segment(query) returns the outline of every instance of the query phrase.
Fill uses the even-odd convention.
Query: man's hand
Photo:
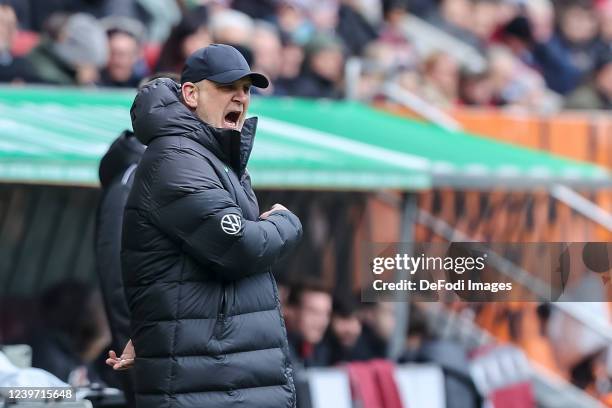
[[[288,209],[282,205],[277,203],[273,205],[271,209],[261,214],[259,218],[261,219],[265,219],[273,213],[277,211],[285,210],[288,211]]]
[[[110,366],[115,370],[124,370],[132,368],[134,364],[135,352],[131,339],[127,343],[120,357],[117,356],[114,350],[109,350],[109,357],[106,361],[106,364]]]

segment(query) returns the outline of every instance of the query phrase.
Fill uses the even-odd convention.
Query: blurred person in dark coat
[[[305,56],[300,75],[295,80],[291,85],[289,91],[292,96],[312,98],[323,98],[338,99],[343,96],[343,88],[344,66],[345,59],[342,42],[337,37],[321,34],[314,37],[305,47]]]
[[[89,15],[81,13],[68,16],[64,23],[58,22],[57,32],[44,36],[39,45],[28,54],[27,58],[33,68],[38,79],[42,82],[57,85],[93,85],[99,78],[99,69],[106,64],[108,56],[108,41],[105,32],[96,19]]]
[[[351,55],[361,55],[367,44],[375,40],[379,36],[376,30],[362,14],[353,2],[341,2],[338,11],[338,24],[336,29],[338,34],[344,42]]]
[[[116,138],[100,161],[99,175],[102,191],[97,211],[96,228],[96,269],[101,286],[113,339],[112,348],[122,348],[129,339],[129,313],[123,290],[123,284],[121,276],[120,254],[121,246],[121,233],[125,204],[132,186],[134,173],[145,148],[134,136],[133,131],[125,130]]]
[[[139,142],[132,131],[124,130],[113,142],[101,160],[99,168],[99,177],[102,190],[97,210],[95,243],[96,257],[96,269],[112,337],[111,349],[119,350],[123,348],[130,338],[130,315],[124,292],[120,260],[123,217],[125,206],[133,183],[135,170],[145,150],[145,146]],[[133,381],[128,373],[121,373],[119,380],[129,405],[134,407],[133,394]],[[179,80],[178,75],[167,73],[161,73],[144,79],[142,85],[157,78],[168,77],[174,80]]]
[[[395,324],[395,317],[394,304],[389,302],[379,302],[375,303],[363,303],[359,311],[360,319],[362,323],[362,333],[363,341],[372,354],[376,358],[386,358],[390,339],[392,335]]]
[[[512,51],[515,56],[525,65],[535,69],[541,73],[548,87],[557,93],[566,94],[575,88],[579,83],[582,77],[582,72],[572,63],[569,52],[549,33],[542,30],[543,35],[536,35],[532,21],[528,17],[521,15],[508,22],[502,29],[502,40]]]
[[[608,110],[612,109],[612,51],[602,52],[595,64],[594,71],[589,80],[569,95],[566,101],[566,108],[571,109],[604,110]]]
[[[138,162],[144,151],[144,146],[136,139],[131,131],[125,130],[111,145],[109,149],[100,162],[99,174],[102,191],[97,213],[95,246],[96,252],[96,267],[112,337],[111,348],[122,349],[129,339],[130,315],[125,297],[120,264],[121,234],[125,204],[133,182],[133,175]],[[118,380],[130,407],[134,407],[131,373],[120,373]]]
[[[211,43],[212,39],[207,26],[208,14],[206,7],[198,7],[189,11],[189,14],[184,16],[178,24],[172,28],[169,36],[162,47],[155,71],[160,72],[171,72],[179,74],[187,57],[198,49],[205,47]]]
[[[129,87],[136,88],[144,76],[148,74],[148,69],[143,59],[143,44],[145,27],[139,22],[131,19],[120,17],[109,17],[101,22],[105,28],[108,37],[109,55],[108,61],[104,69],[101,71],[99,85],[110,87]]]
[[[291,354],[295,367],[307,367],[326,366],[330,364],[329,346],[322,341],[329,325],[332,308],[332,298],[327,288],[316,282],[306,282],[291,289],[288,302],[293,308],[293,330],[288,333]]]
[[[333,309],[330,326],[325,338],[325,341],[329,347],[330,351],[330,359],[329,364],[334,365],[342,362],[359,361],[368,360],[377,357],[374,351],[364,336],[362,336],[363,327],[358,315],[358,306],[355,300],[349,295],[343,296],[335,296],[333,304]]]
[[[560,8],[558,26],[558,30],[555,36],[555,41],[568,53],[570,62],[580,71],[584,78],[588,76],[592,71],[595,65],[598,54],[603,45],[599,38],[599,29],[596,11],[590,6],[592,5],[579,2],[574,2]]]
[[[62,380],[76,387],[88,386],[93,383],[101,383],[100,377],[92,363],[104,350],[110,343],[111,337],[99,292],[81,282],[69,280],[58,283],[45,291],[40,300],[40,313],[43,326],[33,334],[31,342],[32,350],[32,366],[46,370]]]
[[[23,58],[13,55],[11,51],[11,47],[17,31],[17,20],[15,12],[11,6],[0,4],[0,82],[31,82],[36,80],[31,66],[28,61]]]
[[[270,79],[271,85],[265,92],[265,94],[286,95],[286,90],[280,78],[283,62],[283,51],[280,34],[274,25],[266,22],[257,22],[254,27],[251,44],[254,60],[254,68],[263,73]]]

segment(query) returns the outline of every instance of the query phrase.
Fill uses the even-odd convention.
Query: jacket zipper
[[[226,302],[227,302],[226,297],[226,287],[227,286],[223,285],[221,301],[220,310],[218,315],[218,319],[222,321],[225,320],[225,316]]]

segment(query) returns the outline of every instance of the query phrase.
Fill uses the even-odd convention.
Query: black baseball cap
[[[181,76],[181,83],[190,82],[198,82],[205,79],[221,84],[228,84],[245,77],[250,77],[252,81],[252,85],[261,88],[267,88],[269,84],[268,80],[264,75],[257,73],[251,71],[249,65],[243,55],[235,48],[229,45],[223,44],[212,44],[196,51],[187,58]]]

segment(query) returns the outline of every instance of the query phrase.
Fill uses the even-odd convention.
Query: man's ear
[[[197,109],[197,94],[198,90],[196,85],[191,82],[186,82],[182,84],[181,89],[182,98],[184,102],[189,108],[193,109]]]

